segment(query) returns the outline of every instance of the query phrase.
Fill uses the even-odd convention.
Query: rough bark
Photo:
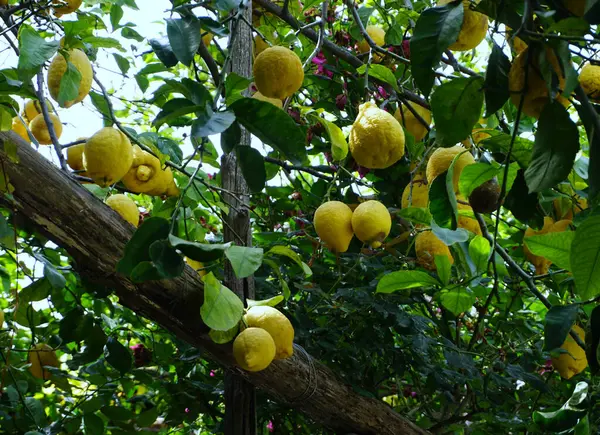
[[[361,396],[339,380],[329,369],[301,351],[297,351],[292,358],[273,362],[266,370],[255,373],[244,372],[235,366],[230,344],[218,345],[210,340],[207,327],[202,324],[199,311],[203,298],[203,286],[199,276],[188,266],[180,278],[135,284],[115,272],[117,263],[123,255],[124,248],[135,228],[122,220],[120,216],[38,153],[14,133],[0,132],[0,169],[14,188],[12,195],[1,195],[0,201],[5,207],[25,216],[42,232],[73,257],[75,270],[85,278],[113,289],[123,305],[152,320],[182,339],[203,350],[206,356],[238,374],[277,400],[305,413],[317,422],[340,433],[391,435],[427,433],[396,413],[384,402]],[[6,146],[7,141],[17,144],[15,157],[12,145]]]

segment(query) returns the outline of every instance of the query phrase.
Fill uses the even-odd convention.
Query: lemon
[[[204,45],[208,47],[212,41],[214,37],[214,34],[210,32],[209,32],[202,36],[202,41]]]
[[[318,236],[327,247],[334,252],[341,253],[346,252],[353,237],[352,220],[353,213],[349,206],[339,201],[329,201],[319,206],[314,215],[314,225]]]
[[[81,6],[83,0],[53,0],[53,4],[60,5],[54,7],[54,12],[57,17],[74,12]]]
[[[261,37],[258,35],[254,37],[254,48],[253,52],[255,58],[256,57],[264,51],[269,48],[269,44]]]
[[[509,87],[512,103],[517,107],[519,107],[521,95],[525,92],[522,112],[526,115],[538,119],[543,109],[550,101],[548,86],[540,71],[537,52],[532,53],[532,61],[528,68],[527,77],[527,85],[525,82],[525,76],[529,47],[516,57],[511,66],[509,73]],[[566,82],[557,58],[552,49],[546,48],[546,58],[559,78],[559,88],[563,90]],[[570,102],[558,93],[556,99],[566,107]]]
[[[469,151],[459,145],[448,148],[438,148],[431,155],[427,164],[426,173],[428,183],[432,183],[437,176],[448,170],[454,158],[460,154],[460,156],[454,166],[453,179],[453,183],[455,191],[458,192],[458,186],[461,173],[464,168],[469,165],[475,163],[475,160]]]
[[[527,44],[520,38],[518,37],[512,38],[513,32],[511,28],[507,26],[506,27],[506,31],[505,38],[511,45],[513,50],[518,54],[525,50],[527,48]]]
[[[447,48],[453,51],[467,51],[476,47],[482,42],[486,35],[488,28],[488,17],[485,15],[470,9],[470,0],[463,0],[462,6],[464,11],[463,22],[456,42],[455,42]],[[442,6],[447,4],[454,0],[439,0],[438,5]]]
[[[568,335],[561,347],[569,353],[561,353],[558,357],[552,358],[552,366],[558,371],[562,378],[569,379],[575,375],[580,373],[585,370],[588,365],[585,350],[580,347],[570,335]],[[581,340],[585,342],[585,331],[577,325],[573,325],[572,329],[577,333]]]
[[[472,208],[468,205],[460,203],[456,204],[459,211],[457,227],[465,229],[477,235],[482,235],[482,231],[478,222],[475,218],[470,217],[460,214],[460,210],[466,211],[468,214],[472,214],[473,212]]]
[[[133,200],[127,196],[123,194],[116,194],[110,196],[106,201],[107,205],[114,210],[125,220],[133,225],[137,228],[139,223],[139,211],[137,206]]]
[[[31,122],[36,116],[42,113],[40,102],[37,100],[28,100],[25,105],[22,114],[24,118],[25,118],[27,122]],[[46,99],[46,105],[50,113],[56,113],[52,110],[52,106],[50,100]]]
[[[81,73],[81,78],[77,97],[72,100],[64,102],[62,106],[68,108],[77,103],[81,102],[89,93],[91,89],[93,77],[93,73],[92,66],[87,56],[82,50],[77,49],[73,49],[68,52],[68,61]],[[67,60],[62,54],[58,54],[51,63],[48,70],[47,79],[49,92],[54,100],[58,101],[60,86],[63,76],[67,70]]]
[[[24,140],[28,143],[32,142],[31,141],[28,135],[26,126],[21,119],[17,116],[12,118],[12,123],[11,130],[17,134]]]
[[[285,359],[293,356],[293,350],[294,330],[288,318],[278,310],[270,306],[254,306],[249,309],[244,317],[246,324],[250,327],[255,327],[264,329],[270,334],[275,344],[276,350],[274,359]]]
[[[369,25],[365,29],[367,33],[377,46],[382,47],[385,45],[385,36],[386,32],[381,28],[373,25]],[[371,48],[367,41],[364,39],[358,42],[357,46],[360,53],[368,53],[371,49]],[[373,58],[374,62],[379,63],[382,59],[384,55],[377,53],[373,52]]]
[[[421,118],[427,123],[427,126],[416,117],[411,110],[407,108],[404,104],[400,104],[394,115],[395,117],[406,130],[414,137],[416,142],[421,142],[428,132],[427,127],[431,124],[432,118],[431,112],[427,109],[413,102],[407,102],[414,111],[418,113]]]
[[[350,132],[349,147],[353,157],[358,164],[366,168],[375,169],[384,169],[396,163],[404,155],[405,139],[404,131],[398,121],[389,113],[380,109],[374,103],[368,102],[359,106],[359,112]]]
[[[487,129],[481,128],[474,128],[471,135],[474,143],[477,145],[478,144],[482,141],[491,137],[491,134],[485,131],[483,131]]]
[[[390,233],[392,223],[390,214],[386,207],[380,201],[370,200],[359,204],[352,214],[352,228],[358,239],[364,243],[368,243],[375,248],[381,246],[381,244]]]
[[[148,152],[144,151],[138,145],[133,145],[133,162],[123,178],[123,182],[128,189],[133,192],[159,196],[162,195],[175,196],[180,193],[174,182],[173,175],[170,168],[162,169],[159,159]]]
[[[207,273],[205,269],[204,271],[204,264],[201,262],[192,259],[185,256],[184,260],[187,264],[195,270],[200,276],[201,277],[205,276]]]
[[[276,106],[277,107],[282,108],[283,106],[282,101],[278,99],[274,98],[270,98],[266,97],[259,92],[257,92],[251,97],[258,100],[268,102]]]
[[[600,65],[594,65],[586,63],[581,70],[579,77],[579,81],[582,88],[591,100],[597,103],[600,103]]]
[[[573,202],[571,198],[557,198],[553,201],[553,205],[556,216],[560,219],[566,219],[568,220],[573,219],[574,214],[576,214],[588,208],[588,200],[577,195],[576,194],[575,203]]]
[[[274,358],[276,353],[276,347],[273,339],[267,331],[261,328],[252,327],[246,329],[239,334],[234,341],[233,346],[233,353],[236,361],[241,368],[248,371],[254,372],[263,370],[268,367]]]
[[[0,310],[0,329],[2,329],[4,322],[5,316],[4,312]]]
[[[549,217],[545,217],[543,227],[539,230],[535,230],[530,227],[527,228],[523,237],[529,237],[535,235],[541,235],[549,233],[561,232],[569,230],[570,225],[573,221],[566,219],[555,222]],[[541,256],[534,255],[528,248],[524,242],[523,246],[523,250],[526,258],[534,265],[537,275],[547,274],[552,262]]]
[[[421,232],[416,236],[415,243],[415,249],[418,263],[423,267],[429,270],[436,270],[435,256],[446,256],[449,260],[451,264],[455,263],[453,257],[447,245],[442,242],[433,232],[428,230]]]
[[[586,0],[564,0],[563,3],[566,8],[574,15],[578,17],[583,17],[585,13],[586,4]]]
[[[79,145],[74,145],[67,148],[67,163],[71,169],[75,171],[79,171],[84,169],[83,160],[83,155],[85,147],[85,144],[77,144]]]
[[[129,139],[120,131],[112,127],[105,127],[98,131],[91,137],[87,141],[84,148],[84,163],[88,176],[97,184],[103,187],[111,185],[122,179],[129,169],[133,161],[133,150]]]
[[[412,184],[412,195],[411,192],[411,184],[409,183],[405,188],[403,192],[401,202],[402,208],[415,207],[423,208],[427,208],[429,203],[428,190],[428,185],[422,180],[414,180]]]
[[[28,361],[31,365],[29,369],[32,375],[37,378],[46,380],[50,378],[51,374],[44,366],[49,366],[58,368],[60,364],[55,352],[49,345],[43,343],[39,343],[32,348],[28,353]]]
[[[261,94],[267,97],[283,100],[292,95],[302,86],[304,75],[302,64],[300,58],[292,51],[287,48],[279,46],[275,46],[266,49],[257,56],[254,63],[253,69],[255,84]]]
[[[38,142],[42,145],[48,145],[52,144],[52,141],[43,114],[39,114],[30,122],[29,128],[31,132]],[[57,115],[51,113],[49,116],[53,126],[56,137],[58,140],[62,134],[63,127]]]

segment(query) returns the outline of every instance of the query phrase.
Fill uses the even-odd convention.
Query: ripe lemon
[[[487,129],[481,128],[474,128],[471,135],[474,143],[477,145],[478,144],[482,141],[491,137],[491,134],[485,131],[483,131]]]
[[[352,126],[349,139],[349,148],[356,162],[363,167],[371,169],[384,169],[396,163],[404,155],[405,139],[404,131],[398,121],[389,113],[380,109],[374,103],[368,102],[360,105],[358,115]]]
[[[233,352],[236,362],[242,369],[253,372],[260,371],[268,367],[274,358],[276,351],[276,347],[273,339],[267,331],[261,328],[251,327],[241,332],[234,341],[233,346]]]
[[[90,137],[86,143],[84,149],[84,163],[88,176],[97,184],[103,187],[111,185],[122,179],[129,169],[133,161],[133,150],[129,140],[120,130],[110,127],[105,127],[100,130]]]
[[[460,210],[468,212],[466,214],[472,214],[473,212],[472,208],[468,205],[460,203],[456,204],[459,211],[457,226],[461,228],[465,229],[477,235],[482,235],[482,231],[478,222],[475,218],[467,216],[460,214]]]
[[[585,13],[586,4],[586,0],[563,0],[563,3],[566,8],[574,15],[578,17],[583,17]]]
[[[591,100],[597,103],[600,103],[600,65],[594,65],[587,63],[581,70],[579,77],[579,81],[582,88]]]
[[[129,169],[123,178],[123,182],[127,188],[133,192],[159,196],[162,195],[174,196],[178,195],[179,191],[174,182],[173,175],[170,168],[162,169],[159,159],[148,152],[144,151],[138,145],[133,145],[133,160]]]
[[[401,202],[402,208],[415,207],[423,208],[427,208],[429,203],[428,190],[428,185],[422,180],[414,180],[412,184],[412,196],[411,193],[411,184],[409,183],[405,188],[403,192]]]
[[[68,62],[74,65],[81,75],[81,78],[77,97],[72,100],[64,102],[63,107],[69,108],[73,105],[82,101],[89,93],[91,89],[93,77],[93,73],[92,66],[86,54],[82,50],[76,49],[68,51]],[[47,76],[48,88],[52,98],[58,102],[59,93],[61,81],[67,70],[67,60],[60,52],[53,60],[49,67]]]
[[[208,47],[212,41],[214,37],[214,34],[210,32],[209,32],[202,36],[202,43],[206,46]]]
[[[268,102],[276,106],[277,107],[282,108],[283,106],[282,101],[276,98],[272,98],[266,97],[259,92],[257,92],[251,97],[258,100]]]
[[[462,6],[464,11],[463,22],[456,42],[455,42],[447,48],[453,51],[467,51],[476,47],[482,42],[486,35],[488,28],[488,17],[482,13],[476,12],[470,8],[470,0],[463,0]],[[442,6],[447,4],[454,0],[439,0],[438,5]]]
[[[54,12],[57,17],[74,12],[81,6],[83,0],[53,0],[53,4],[60,5],[54,7]]]
[[[525,76],[529,47],[516,57],[511,66],[509,73],[509,88],[512,103],[517,107],[519,107],[521,95],[525,92],[522,112],[526,115],[538,119],[543,109],[550,101],[548,86],[540,71],[537,52],[533,52],[531,62],[528,68],[527,77],[527,85],[525,82]],[[546,48],[546,58],[559,78],[559,88],[564,90],[565,80],[557,58],[552,49]],[[566,107],[569,103],[567,99],[557,94],[557,100]]]
[[[52,144],[52,141],[43,114],[39,114],[30,122],[29,128],[31,132],[38,142],[42,145],[48,145]],[[52,122],[54,129],[55,134],[57,139],[61,138],[63,127],[57,115],[50,113],[49,116]]]
[[[275,344],[276,350],[274,359],[285,359],[293,356],[293,348],[294,330],[288,318],[277,309],[269,306],[254,306],[249,309],[244,317],[246,324],[250,327],[255,327],[265,329],[271,336]]]
[[[557,232],[561,232],[569,230],[570,225],[573,221],[566,219],[555,222],[551,217],[545,217],[542,229],[538,230],[528,227],[525,232],[524,237],[529,237],[535,235],[540,235]],[[547,274],[552,262],[541,256],[534,255],[528,248],[524,242],[523,246],[523,250],[526,258],[534,265],[537,275]]]
[[[294,94],[302,85],[304,77],[303,67],[299,57],[292,51],[285,47],[275,46],[266,49],[259,54],[255,60],[253,69],[255,84],[262,95],[271,98],[276,98],[282,100]]]
[[[448,148],[438,148],[431,155],[427,164],[426,172],[428,183],[432,183],[437,176],[448,170],[454,158],[460,154],[460,156],[454,166],[453,179],[453,183],[455,191],[458,192],[459,179],[463,169],[469,165],[475,163],[475,160],[469,151],[459,145]]]
[[[407,108],[404,104],[400,104],[394,115],[395,117],[400,123],[410,134],[414,136],[416,142],[421,142],[428,132],[427,127],[431,124],[432,118],[431,112],[427,109],[413,102],[407,102],[415,112],[417,112],[422,119],[427,123],[427,126],[422,123],[413,113],[410,109]]]
[[[525,50],[527,48],[527,44],[520,38],[518,36],[513,39],[512,37],[513,33],[513,31],[510,27],[506,26],[506,29],[505,38],[511,45],[513,50],[518,54]]]
[[[207,273],[202,262],[197,261],[187,257],[185,257],[184,260],[187,264],[195,270],[200,276],[201,277],[205,276]]]
[[[28,143],[32,142],[31,141],[28,135],[26,126],[21,119],[17,116],[12,118],[12,123],[11,130],[17,134],[24,140]]]
[[[23,117],[28,121],[26,122],[31,122],[36,116],[42,113],[42,109],[39,100],[28,100],[25,105],[22,113]],[[49,113],[55,113],[52,108],[50,100],[46,99],[46,103]]]
[[[569,353],[561,353],[558,357],[552,358],[552,366],[558,371],[562,378],[569,379],[575,375],[581,373],[588,365],[585,350],[580,347],[570,335],[568,335],[561,347]],[[576,325],[573,325],[572,329],[578,334],[581,340],[585,342],[585,331],[580,327]]]
[[[588,203],[587,199],[576,195],[575,201],[576,203],[573,202],[571,198],[557,198],[553,201],[553,205],[556,216],[560,219],[564,219],[569,220],[573,219],[574,214],[576,214],[588,208]]]
[[[264,51],[269,48],[269,44],[258,35],[254,37],[254,46],[253,53],[255,58]]]
[[[133,225],[137,228],[139,223],[139,211],[137,206],[133,200],[127,196],[123,194],[116,194],[110,196],[106,201],[107,205],[114,210],[125,220]]]
[[[353,213],[349,206],[339,201],[329,201],[319,206],[314,215],[314,226],[318,236],[327,247],[334,252],[341,253],[346,252],[353,237],[352,220]]]
[[[376,248],[380,246],[390,232],[392,223],[390,214],[387,208],[381,202],[373,200],[369,200],[359,204],[352,214],[352,226],[354,233],[361,242],[371,244],[372,247]]]
[[[75,171],[79,171],[84,169],[83,159],[83,155],[85,147],[85,143],[82,144],[74,145],[67,148],[67,163],[71,169]]]
[[[428,230],[421,232],[416,236],[415,243],[415,249],[418,263],[423,267],[429,270],[436,271],[435,256],[439,255],[448,257],[450,264],[454,263],[453,257],[447,245],[442,242],[433,232]]]
[[[44,366],[49,366],[58,368],[60,364],[55,352],[50,346],[44,343],[39,343],[29,350],[28,355],[28,361],[31,365],[29,369],[32,375],[37,378],[46,380],[50,378],[51,374]]]
[[[383,47],[385,44],[385,36],[386,32],[381,28],[373,25],[369,25],[365,29],[367,33],[375,43],[378,46]],[[358,51],[361,53],[368,53],[371,48],[367,41],[364,39],[357,43]],[[383,55],[373,52],[373,58],[374,62],[378,63],[383,59]]]

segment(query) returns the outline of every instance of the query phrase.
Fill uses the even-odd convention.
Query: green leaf
[[[233,103],[230,107],[235,113],[238,121],[241,124],[259,139],[279,152],[294,164],[301,164],[306,158],[306,135],[304,129],[296,124],[294,120],[286,113],[272,104],[267,102],[261,101],[251,98],[243,98]]]
[[[282,295],[278,295],[265,300],[257,300],[247,299],[247,304],[248,308],[252,308],[254,306],[269,306],[274,307],[276,306],[284,300],[284,296]]]
[[[211,110],[207,110],[209,111],[198,114],[197,120],[192,124],[191,136],[195,138],[205,138],[209,136],[219,134],[226,131],[232,124],[236,118],[233,113],[228,111],[222,112],[214,112]]]
[[[67,68],[64,74],[61,79],[58,97],[59,106],[64,107],[66,102],[74,100],[78,96],[81,79],[81,74],[77,68],[71,62],[67,62]]]
[[[123,345],[115,338],[111,336],[107,341],[104,350],[104,356],[109,364],[123,375],[132,369],[133,357],[131,351]]]
[[[434,260],[435,265],[437,274],[442,284],[445,286],[449,284],[451,276],[451,269],[452,265],[449,259],[446,255],[435,255]]]
[[[464,9],[460,2],[456,2],[445,6],[430,8],[422,12],[418,20],[412,37],[410,41],[411,63],[412,75],[417,85],[424,95],[428,96],[434,83],[435,69],[447,47],[456,41],[463,21]]]
[[[51,264],[45,261],[44,268],[44,276],[48,281],[54,289],[59,289],[57,290],[63,289],[66,285],[66,280],[64,276]]]
[[[502,108],[510,96],[508,80],[508,75],[511,65],[510,61],[501,48],[494,41],[491,55],[489,59],[485,77],[484,88],[486,112],[486,117],[489,117]]]
[[[432,217],[428,209],[424,208],[414,207],[409,207],[398,210],[398,216],[408,220],[415,224],[424,225],[429,226],[432,220]]]
[[[264,158],[259,151],[249,146],[238,146],[236,149],[237,161],[246,182],[251,192],[261,192],[265,186],[267,180],[267,176],[265,166],[265,162]]]
[[[234,72],[232,72],[227,75],[225,82],[225,87],[226,103],[229,107],[233,102],[246,97],[242,94],[247,91],[249,86],[253,81]]]
[[[232,245],[224,252],[230,262],[237,278],[244,278],[250,276],[261,266],[263,257],[263,249]]]
[[[110,14],[110,20],[113,31],[113,32],[119,28],[119,23],[121,19],[122,19],[124,14],[123,10],[121,6],[116,4],[111,5]]]
[[[386,45],[401,45],[404,39],[404,29],[399,23],[390,27],[387,31],[385,35],[385,41]]]
[[[422,287],[439,287],[441,284],[437,279],[427,273],[421,271],[414,270],[410,271],[400,271],[392,272],[382,277],[377,284],[376,293],[392,293],[401,290]]]
[[[332,157],[334,161],[340,161],[346,158],[348,151],[348,144],[346,140],[345,136],[343,132],[337,125],[332,122],[320,117],[315,116],[314,118],[320,122],[324,126],[327,133],[329,137],[331,144],[331,149]]]
[[[94,106],[102,116],[103,120],[103,126],[112,126],[113,122],[111,117],[110,110],[105,98],[101,94],[91,91],[89,94],[90,97]]]
[[[48,42],[42,37],[31,27],[26,25],[21,25],[19,31],[19,48],[20,54],[18,58],[18,71],[24,73],[25,77],[29,78],[36,74],[42,65],[52,57],[57,52],[59,45],[59,41]]]
[[[600,306],[596,306],[592,311],[589,317],[585,339],[586,349],[586,356],[592,375],[596,376],[600,368],[600,364],[598,356],[598,350],[600,342]]]
[[[526,181],[530,192],[539,192],[552,187],[567,178],[573,166],[575,157],[579,150],[579,135],[577,127],[566,110],[561,103],[555,101],[546,105],[540,116],[531,162],[525,173]]]
[[[25,405],[29,411],[26,414],[28,417],[31,416],[33,417],[33,421],[35,425],[39,427],[43,426],[47,423],[46,420],[46,416],[43,405],[41,401],[35,398],[31,397],[25,397]]]
[[[449,290],[443,290],[440,295],[441,304],[448,310],[456,316],[471,309],[476,299],[474,294],[470,289],[463,287],[459,287]]]
[[[130,66],[129,60],[122,56],[116,53],[113,53],[113,56],[117,64],[117,65],[124,76],[126,76],[126,75],[129,70],[131,65]]]
[[[185,267],[185,264],[182,258],[170,244],[168,240],[158,240],[150,245],[149,252],[153,264],[162,278],[168,279],[177,277],[181,275]]]
[[[272,255],[286,256],[293,261],[300,267],[302,268],[306,276],[309,277],[313,275],[312,271],[308,265],[302,261],[301,256],[291,249],[285,246],[278,245],[271,248],[266,254],[267,256]]]
[[[175,66],[179,62],[173,51],[167,37],[162,37],[160,38],[149,39],[149,43],[152,49],[160,61],[168,68]]]
[[[383,65],[377,64],[371,64],[368,68],[368,73],[369,77],[373,77],[385,83],[389,84],[392,88],[398,92],[400,91],[398,86],[397,81],[393,73],[390,69]],[[367,66],[368,65],[364,64],[357,69],[358,74],[362,75],[367,72]]]
[[[569,42],[560,40],[556,42],[555,52],[561,63],[565,78],[565,84],[562,90],[562,97],[569,98],[577,86],[579,85],[578,74],[573,65],[569,48]]]
[[[176,248],[186,256],[194,260],[202,262],[207,262],[217,260],[221,258],[226,250],[231,246],[231,243],[221,244],[211,244],[192,242],[179,238],[173,235],[169,235],[168,239],[172,247]]]
[[[575,292],[583,299],[590,299],[600,294],[600,216],[594,216],[587,219],[577,228],[574,239],[571,246],[571,267],[575,284]]]
[[[465,78],[456,78],[437,87],[434,91],[431,98],[432,113],[435,122],[438,139],[447,146],[452,146],[469,136],[480,117],[484,99],[483,88],[485,83],[480,76]]]
[[[201,308],[200,312],[202,319],[207,326],[214,330],[221,331],[228,331],[235,327],[242,318],[244,307],[243,303],[238,296],[229,289],[221,284],[211,272],[203,278],[204,284],[204,302]]]
[[[598,115],[592,105],[585,105],[575,105],[580,118],[583,123],[588,138],[589,146],[589,157],[588,178],[589,192],[588,194],[590,199],[595,199],[600,191],[600,130],[596,126],[595,120]],[[597,9],[600,17],[600,3],[597,3]]]
[[[123,257],[117,265],[117,272],[130,276],[133,270],[139,263],[151,260],[150,253],[150,245],[156,241],[169,237],[170,229],[170,225],[167,219],[156,217],[152,217],[144,220],[143,224],[137,229],[130,241],[126,245]]]
[[[469,244],[468,251],[471,258],[478,272],[481,273],[485,272],[487,270],[490,257],[491,249],[490,242],[484,237],[476,235]]]
[[[526,168],[530,165],[532,149],[535,143],[525,138],[517,137],[513,146],[511,155],[511,159],[515,160],[522,168]],[[511,139],[511,135],[504,133],[498,133],[500,134],[495,134],[490,138],[484,140],[479,144],[492,152],[499,152],[507,154],[510,148]]]
[[[141,283],[147,281],[161,280],[163,277],[154,263],[150,261],[144,261],[137,264],[132,271],[130,275],[131,280],[136,283]]]
[[[0,131],[10,131],[12,127],[12,119],[13,117],[11,113],[7,110],[4,107],[0,106]]]
[[[162,106],[161,110],[152,123],[157,130],[162,124],[169,123],[187,114],[204,111],[205,107],[197,104],[185,98],[175,98],[170,100]]]
[[[221,147],[226,155],[228,154],[236,148],[239,144],[241,140],[241,129],[239,123],[235,120],[221,135],[220,139],[221,143]]]
[[[524,238],[524,243],[534,255],[540,256],[546,258],[559,267],[571,271],[571,260],[570,256],[572,243],[575,237],[575,232],[571,231],[565,231],[558,233],[550,233],[539,235],[535,235]]]
[[[120,421],[127,421],[134,417],[134,414],[129,410],[123,407],[117,406],[104,406],[101,410],[102,413],[111,420]]]
[[[49,295],[53,287],[47,277],[40,279],[35,281],[31,284],[23,289],[19,293],[19,304],[27,304],[33,301],[40,301],[46,299]]]
[[[136,424],[140,427],[148,427],[152,425],[160,415],[161,411],[159,407],[155,407],[143,412],[138,415],[136,419]]]
[[[559,410],[552,412],[545,412],[533,411],[533,422],[546,432],[551,432],[555,433],[565,431],[572,428],[578,423],[579,419],[583,418],[587,413],[587,409],[585,402],[588,392],[588,384],[585,382],[578,382],[571,397]]]
[[[454,207],[450,197],[447,185],[447,176],[448,172],[445,172],[434,179],[429,186],[429,211],[431,214],[432,218],[440,227],[449,228],[457,228],[457,210],[456,199],[454,195]],[[453,194],[453,184],[451,179],[450,182],[450,189]]]
[[[196,53],[201,42],[201,24],[196,18],[189,17],[178,19],[166,19],[167,27],[167,33],[170,45],[176,57],[183,65],[188,66],[190,65]]]
[[[121,31],[121,36],[124,38],[128,39],[132,39],[138,42],[145,42],[145,38],[136,31],[131,27],[124,27]]]
[[[236,324],[233,328],[227,331],[210,330],[209,333],[210,338],[217,344],[225,344],[231,341],[235,338],[238,333],[239,329],[239,324]]]
[[[86,413],[83,418],[86,435],[102,435],[105,433],[104,428],[104,421],[98,416],[92,413]]]
[[[443,228],[437,225],[436,221],[433,219],[431,222],[431,228],[435,235],[443,242],[448,246],[450,246],[456,243],[465,242],[469,239],[469,233],[466,229],[460,228],[454,230]]]
[[[491,165],[483,163],[475,163],[465,167],[461,173],[459,183],[459,191],[464,197],[468,198],[475,189],[487,181],[492,179],[499,174],[502,170],[501,168],[497,168]]]
[[[555,305],[550,308],[546,314],[544,332],[544,350],[549,351],[560,348],[567,337],[576,319],[579,310],[579,306],[574,304],[563,306]]]

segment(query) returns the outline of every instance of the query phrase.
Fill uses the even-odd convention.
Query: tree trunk
[[[252,246],[252,236],[248,209],[249,203],[249,190],[237,161],[235,153],[231,153],[222,157],[222,185],[225,190],[235,193],[235,197],[231,195],[225,195],[224,200],[230,205],[229,214],[224,218],[228,224],[224,229],[224,241]],[[225,435],[255,435],[257,430],[256,413],[256,396],[254,386],[242,377],[232,372],[225,372],[225,414],[224,431]],[[234,21],[232,25],[230,38],[234,38],[231,53],[231,71],[243,77],[252,77],[252,35],[250,27],[240,20]],[[229,262],[225,263],[225,284],[245,302],[247,298],[254,299],[254,281],[252,277],[241,279],[237,278]],[[250,146],[251,136],[242,126],[240,143],[236,146]],[[250,0],[244,12],[244,16],[250,23],[252,19],[252,5]]]
[[[15,133],[0,132],[0,169],[14,190],[11,195],[0,195],[0,202],[8,209],[28,218],[35,227],[68,252],[73,259],[74,269],[83,277],[93,282],[113,289],[122,304],[140,315],[152,320],[180,338],[203,350],[206,356],[239,375],[277,400],[306,413],[314,420],[339,433],[353,433],[361,435],[380,435],[423,434],[427,433],[393,411],[386,403],[359,395],[341,381],[326,367],[302,352],[296,352],[291,359],[274,361],[266,370],[254,373],[245,372],[236,367],[232,354],[232,344],[217,345],[210,339],[207,327],[202,323],[199,312],[203,299],[203,284],[197,273],[188,266],[177,279],[147,282],[135,284],[115,271],[117,262],[122,258],[125,246],[135,229],[111,209],[41,155]],[[14,145],[5,146],[8,140],[16,145],[16,154]]]

